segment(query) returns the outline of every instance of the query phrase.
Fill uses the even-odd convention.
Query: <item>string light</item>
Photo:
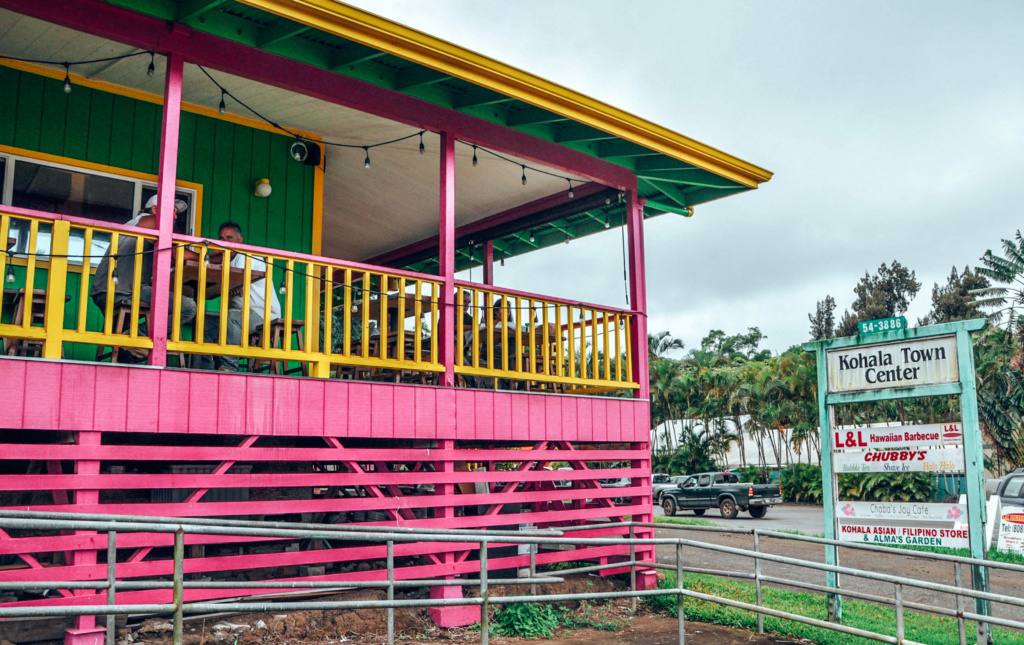
[[[565,237],[564,243],[568,245],[570,241],[570,236],[568,232],[566,232]]]
[[[422,156],[425,152],[425,147],[423,139],[424,131],[421,131],[419,134],[420,139],[419,146],[419,152]]]
[[[72,85],[70,79],[69,71],[70,67],[70,63],[63,63],[66,73],[64,81],[63,88],[65,93],[70,93],[72,89]]]
[[[473,144],[473,151],[472,164],[475,168],[478,165],[477,146]]]
[[[14,283],[16,278],[15,277],[14,273],[9,267],[6,278],[6,282],[9,284],[13,284]]]
[[[368,169],[371,167],[371,163],[369,153],[369,149],[368,145],[363,147],[365,154],[364,165],[364,169]]]
[[[148,67],[147,72],[147,77],[153,77],[155,73],[155,56],[154,52],[150,52],[151,60]]]
[[[567,181],[569,185],[568,197],[570,200],[574,198],[575,197],[572,182],[572,180],[568,179],[567,180]]]
[[[526,170],[526,166],[522,164],[522,176],[521,180],[524,187],[527,183]]]
[[[500,266],[504,267],[505,265],[505,258],[503,255],[500,260]]]
[[[606,214],[604,222],[604,228],[606,229],[610,228],[610,216]]]
[[[218,110],[220,115],[224,115],[226,110],[225,93],[222,89],[221,97]]]
[[[531,243],[535,243],[535,235],[533,230],[531,230],[530,233],[529,240]]]

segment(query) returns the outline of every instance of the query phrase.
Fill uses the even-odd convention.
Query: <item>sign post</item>
[[[972,558],[985,559],[985,507],[981,434],[979,429],[973,351],[970,333],[984,328],[986,321],[979,319],[908,329],[904,318],[900,317],[859,323],[860,336],[814,341],[803,348],[816,353],[819,419],[821,431],[823,495],[826,539],[891,544],[969,547]],[[838,474],[863,472],[899,473],[904,472],[965,473],[967,500],[967,531],[914,526],[913,522],[959,521],[964,510],[957,504],[839,502],[837,480]],[[833,406],[886,400],[951,395],[960,396],[961,423],[891,427],[838,428]],[[842,622],[841,586],[838,574],[827,573],[828,605],[829,621]],[[986,567],[972,567],[973,589],[988,590]],[[900,520],[909,526],[882,526],[851,523],[861,520]],[[833,545],[826,546],[826,563],[839,565],[839,548]],[[990,642],[987,624],[978,623],[977,644],[986,645]],[[988,615],[988,602],[976,598],[976,613]],[[849,522],[840,530],[840,517]]]

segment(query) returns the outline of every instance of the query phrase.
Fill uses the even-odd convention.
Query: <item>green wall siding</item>
[[[201,236],[215,237],[218,225],[231,219],[242,225],[247,243],[300,252],[311,252],[314,169],[291,161],[287,153],[292,140],[286,136],[184,111],[181,122],[177,179],[203,184]],[[76,85],[70,94],[64,93],[62,81],[0,66],[0,144],[155,175],[158,171],[162,106]],[[269,199],[255,197],[253,189],[256,179],[269,178],[273,191]]]
[[[311,253],[314,192],[314,168],[291,161],[288,152],[292,140],[288,137],[189,112],[182,112],[177,179],[203,185],[201,236],[215,237],[220,224],[234,220],[242,226],[247,244]],[[162,106],[77,85],[69,95],[63,91],[63,81],[0,66],[0,137],[0,144],[68,158],[96,163],[154,175],[158,172]],[[67,288],[70,299],[65,309],[65,327],[74,328],[77,324],[80,274],[69,274]],[[95,347],[65,345],[67,358],[90,359],[95,355]],[[91,302],[87,310],[87,329],[102,329],[103,315]],[[253,190],[256,179],[269,178],[273,191],[268,199],[256,197]],[[294,302],[296,317],[300,319],[303,303],[302,281],[297,275]],[[38,270],[35,284],[45,285],[46,271]],[[18,288],[23,284],[24,268],[15,270]],[[275,271],[275,282],[282,283],[282,271]],[[5,308],[3,319],[9,323],[10,309]]]

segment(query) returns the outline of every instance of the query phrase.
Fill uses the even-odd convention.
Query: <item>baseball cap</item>
[[[186,201],[177,198],[174,203],[175,211],[178,213],[184,213],[188,207]],[[147,210],[157,205],[158,200],[156,194],[153,194],[146,203],[144,209]]]

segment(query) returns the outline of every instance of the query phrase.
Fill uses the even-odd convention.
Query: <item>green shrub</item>
[[[860,501],[904,502],[929,500],[937,487],[933,474],[921,472],[922,473],[865,473],[840,475],[838,479],[839,491],[839,498]]]
[[[538,603],[515,603],[503,606],[496,616],[496,625],[493,629],[494,634],[527,638],[550,638],[559,624],[559,612],[553,605]]]
[[[797,502],[821,504],[823,500],[823,489],[821,467],[805,464],[793,464],[782,470],[780,477],[780,484],[784,501],[789,502]]]
[[[751,465],[749,465],[738,469],[739,476],[741,482],[748,482],[756,484],[764,484],[769,483],[769,472],[767,469]]]

